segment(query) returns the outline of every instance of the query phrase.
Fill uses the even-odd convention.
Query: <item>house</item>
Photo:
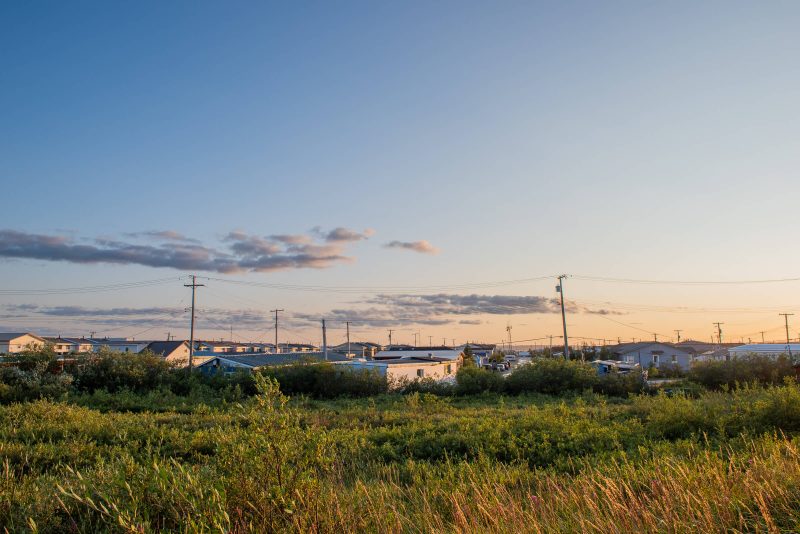
[[[46,340],[40,336],[30,333],[0,333],[0,354],[5,354],[18,353],[30,349],[36,349],[44,347]]]
[[[195,351],[198,351],[206,353],[231,353],[235,352],[233,343],[230,343],[221,341],[217,342],[213,341],[195,341]]]
[[[731,358],[738,358],[749,355],[764,356],[774,358],[784,355],[794,358],[800,356],[800,343],[782,343],[776,344],[769,343],[765,344],[754,344],[740,345],[728,350]]]
[[[460,362],[463,357],[463,350],[455,349],[448,347],[420,347],[407,350],[397,350],[379,351],[374,357],[375,361],[382,360],[390,360],[407,358],[426,359],[426,360],[439,361]]]
[[[723,360],[729,359],[729,349],[742,345],[739,343],[715,343],[692,340],[685,340],[673,345],[694,355],[694,361]]]
[[[386,376],[390,384],[396,385],[419,379],[445,380],[454,378],[460,364],[460,361],[441,361],[418,358],[396,358],[368,361],[353,360],[342,363],[341,366],[354,370],[367,370],[376,372],[382,376]]]
[[[311,344],[295,343],[279,343],[279,352],[284,353],[289,353],[302,352],[306,353],[313,352],[318,352],[320,348]]]
[[[348,347],[348,343],[344,343],[330,348],[329,350],[333,352],[346,355],[350,354],[354,357],[369,358],[373,358],[381,350],[381,346],[378,344],[370,342],[351,342]]]
[[[326,361],[339,362],[348,360],[344,356],[329,353],[327,359],[322,352],[303,353],[295,352],[296,353],[262,354],[234,354],[216,355],[209,357],[204,362],[197,364],[197,369],[206,374],[214,374],[220,372],[228,374],[241,370],[251,372],[263,367],[280,366],[302,363],[316,363]]]
[[[45,337],[46,341],[52,346],[55,353],[60,355],[69,354],[93,352],[95,345],[93,341],[83,338],[64,338],[60,336],[58,337]]]
[[[93,343],[93,350],[96,352],[104,348],[115,352],[138,353],[145,349],[150,342],[148,341],[138,341],[128,338],[105,338],[101,339],[90,339],[89,341]]]
[[[168,362],[181,366],[188,365],[189,353],[189,345],[187,341],[173,341],[155,341],[148,344],[146,349],[154,354],[163,358]]]
[[[657,342],[639,342],[637,343],[626,343],[608,347],[609,351],[621,361],[640,365],[644,369],[653,366],[657,368],[669,366],[677,366],[685,370],[689,369],[694,355],[686,349],[679,348],[672,344]]]

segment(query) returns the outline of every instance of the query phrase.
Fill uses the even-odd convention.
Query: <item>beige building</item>
[[[4,354],[19,353],[31,348],[42,348],[46,343],[45,339],[34,334],[28,333],[0,333],[0,354]]]
[[[460,364],[460,360],[444,361],[410,358],[400,358],[389,360],[360,361],[356,360],[338,364],[355,370],[367,370],[374,371],[387,378],[391,386],[422,379],[445,380],[454,379]]]

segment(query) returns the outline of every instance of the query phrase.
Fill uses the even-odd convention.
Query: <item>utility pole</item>
[[[786,336],[786,343],[789,344],[790,342],[788,319],[789,316],[794,315],[793,313],[780,313],[778,314],[784,316],[785,320]]]
[[[677,329],[673,331],[676,333],[677,337],[677,343],[680,343],[681,341],[681,337],[680,335],[682,331],[683,330]]]
[[[764,336],[765,332],[766,331],[762,331],[760,332],[762,339],[762,344],[766,343],[765,342]]]
[[[714,325],[716,325],[718,333],[718,342],[721,346],[722,342],[722,334],[721,325],[725,323],[715,322]],[[712,336],[712,340],[713,342],[713,338]]]
[[[279,312],[282,312],[286,310],[282,309],[276,309],[274,310],[270,310],[270,313],[274,313],[275,315],[275,354],[280,353],[278,342],[278,325],[279,315],[278,317]]]
[[[443,337],[443,341],[442,346],[445,347],[446,347],[446,339],[447,338]]]
[[[508,338],[509,350],[510,352],[513,351],[512,341],[511,334],[512,327],[511,325],[507,325],[506,329],[508,334]]]
[[[564,359],[569,361],[569,346],[567,332],[566,318],[565,313],[564,298],[563,281],[568,275],[558,275],[559,284],[555,287],[560,294],[560,301],[562,317],[563,328],[564,344]]]
[[[654,336],[654,341],[657,342],[658,342],[657,335],[659,334],[655,333],[653,334]]]
[[[197,287],[203,287],[205,284],[197,284],[196,279],[196,275],[192,275],[192,284],[184,284],[185,287],[192,287],[191,315],[190,324],[190,338],[189,351],[188,372],[191,373],[193,365],[194,347],[194,337],[195,317],[196,291]]]
[[[324,317],[321,321],[322,322],[322,326],[323,348],[323,352],[324,360],[326,360],[327,362],[328,356],[327,340],[326,333],[326,326]]]
[[[171,341],[173,336],[172,337],[171,332],[167,332],[167,341]]]
[[[91,331],[90,334],[90,339],[94,339],[94,337],[97,332],[95,331]]]
[[[388,330],[389,338],[389,345],[391,348],[392,342],[392,335],[394,330],[390,329]]]
[[[420,334],[419,332],[415,332],[413,333],[414,337],[414,347],[416,348],[418,344],[418,338]]]
[[[347,356],[349,359],[351,350],[350,343],[350,334],[349,327],[351,322],[349,321],[345,321],[346,323],[346,330],[347,350]]]
[[[432,344],[432,335],[429,335],[429,347],[430,347],[434,346]]]
[[[454,349],[456,345],[454,337],[452,340],[452,345]]]

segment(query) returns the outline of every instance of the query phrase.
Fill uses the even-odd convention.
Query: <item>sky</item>
[[[0,5],[0,142],[0,330],[54,334],[149,338],[188,337],[189,274],[199,275],[198,328],[201,336],[249,341],[270,340],[274,334],[270,310],[282,308],[280,340],[321,342],[320,319],[327,318],[331,342],[343,341],[349,319],[352,339],[402,342],[482,341],[521,340],[544,344],[562,332],[555,275],[570,274],[564,282],[568,330],[576,343],[677,337],[709,340],[721,321],[724,341],[785,339],[780,312],[795,313],[790,337],[800,337],[800,283],[798,279],[797,200],[800,196],[800,5],[796,2],[409,2],[135,2],[7,2]]]

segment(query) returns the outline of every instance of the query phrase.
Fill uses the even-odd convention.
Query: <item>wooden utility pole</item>
[[[718,333],[718,342],[721,346],[722,342],[722,334],[721,325],[725,323],[715,322],[714,325],[716,325]]]
[[[270,310],[270,312],[275,314],[275,352],[276,354],[280,352],[278,342],[278,316],[279,312],[282,312],[286,310],[282,309],[276,309],[274,310]]]
[[[194,345],[195,314],[196,296],[196,288],[205,286],[202,284],[197,284],[196,279],[196,275],[192,275],[192,284],[184,284],[185,287],[191,287],[192,289],[191,311],[190,328],[189,360],[188,363],[188,372],[191,373],[193,367]]]
[[[569,346],[567,332],[567,327],[565,313],[564,296],[563,281],[568,275],[558,275],[559,284],[555,287],[560,294],[560,301],[562,317],[563,328],[564,346],[564,359],[569,361]]]
[[[793,313],[779,313],[779,315],[784,316],[785,320],[786,336],[786,343],[789,344],[790,342],[788,319],[789,316],[794,315]]]

